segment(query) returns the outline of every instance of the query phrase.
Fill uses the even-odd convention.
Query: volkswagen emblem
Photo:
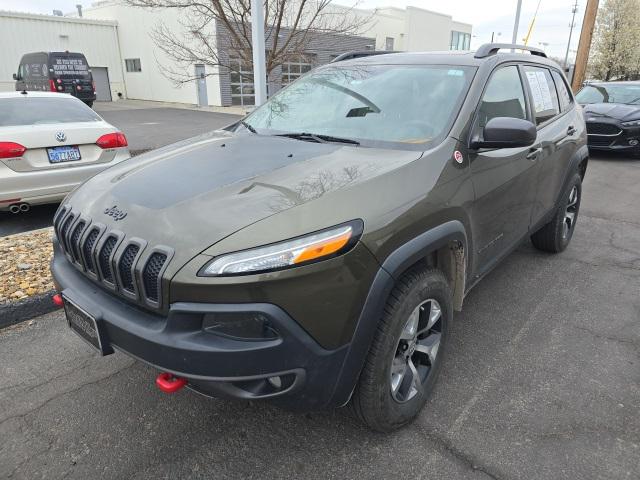
[[[55,137],[58,142],[65,142],[67,138],[65,133],[61,131],[56,133]]]

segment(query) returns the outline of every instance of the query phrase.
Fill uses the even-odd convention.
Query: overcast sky
[[[450,0],[446,2],[439,0],[361,0],[359,7],[372,8],[392,5],[397,7],[414,6],[452,15],[455,20],[473,24],[472,48],[491,40],[491,32],[495,32],[497,40],[510,43],[517,0],[493,0],[489,1],[469,0]],[[575,0],[540,0],[540,7],[529,45],[542,47],[551,55],[563,58],[568,40],[572,6]],[[51,13],[53,9],[59,9],[66,13],[74,10],[77,3],[81,3],[86,7],[90,6],[91,1],[73,0],[0,0],[0,9],[45,13]],[[520,40],[525,36],[539,0],[523,0],[523,4],[518,36]],[[571,49],[576,49],[586,0],[578,0],[578,10]],[[352,0],[336,0],[336,3],[351,5]]]

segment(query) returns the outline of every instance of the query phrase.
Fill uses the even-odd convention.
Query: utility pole
[[[586,70],[597,13],[599,0],[587,0],[577,53],[572,84],[573,91],[577,92],[581,87],[585,77]]]
[[[515,18],[513,31],[512,38],[512,44],[516,44],[517,42],[517,37],[521,10],[522,0],[518,0],[517,3],[516,13]]]
[[[572,20],[570,26],[569,38],[568,41],[565,56],[563,65],[566,71],[567,65],[569,52],[572,36],[572,32],[575,26],[575,16],[577,12],[578,8],[578,1],[576,0],[572,10]]]
[[[261,106],[267,99],[266,76],[265,44],[264,23],[264,13],[262,0],[251,0],[251,15],[252,37],[253,61],[254,86],[255,92],[255,106]]]

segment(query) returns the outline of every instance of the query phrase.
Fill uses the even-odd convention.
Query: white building
[[[93,72],[99,100],[124,98],[219,106],[252,104],[253,98],[253,84],[245,79],[247,75],[237,75],[227,69],[195,64],[188,67],[190,75],[195,76],[203,73],[207,76],[201,81],[178,85],[164,76],[162,68],[182,69],[157,47],[151,35],[159,24],[174,32],[181,32],[180,14],[173,10],[150,10],[130,7],[111,0],[95,2],[92,7],[84,10],[83,18],[28,14],[0,11],[0,39],[3,47],[0,51],[0,90],[14,90],[12,77],[23,54],[38,51],[74,51],[84,53]],[[472,25],[454,22],[451,16],[413,7],[401,8],[390,7],[373,10],[348,9],[350,13],[370,20],[359,36],[351,36],[338,39],[318,35],[311,43],[306,58],[293,60],[275,72],[276,82],[269,87],[273,91],[315,66],[325,63],[344,51],[369,49],[415,51],[469,49]],[[224,27],[212,25],[212,35],[217,35],[217,45],[224,46]],[[336,5],[335,9],[338,14],[345,9]],[[238,69],[245,73],[244,66],[240,65]]]

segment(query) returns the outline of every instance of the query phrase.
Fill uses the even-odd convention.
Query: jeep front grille
[[[84,260],[86,269],[93,274],[97,274],[93,256],[93,249],[95,245],[98,238],[100,232],[98,228],[93,228],[90,232],[85,241],[83,247]]]
[[[162,275],[173,253],[173,249],[162,246],[148,246],[144,240],[137,238],[128,238],[120,232],[105,229],[104,225],[96,223],[65,206],[57,213],[53,223],[60,249],[69,257],[75,267],[94,281],[103,284],[109,289],[148,308],[158,309],[162,308]]]
[[[140,249],[139,245],[129,244],[125,249],[119,260],[118,266],[123,289],[131,293],[135,293],[133,268],[135,259]]]
[[[159,252],[154,252],[149,258],[145,266],[143,273],[143,278],[144,288],[147,298],[154,302],[159,302],[159,297],[160,281],[159,275],[167,259],[167,255]]]

